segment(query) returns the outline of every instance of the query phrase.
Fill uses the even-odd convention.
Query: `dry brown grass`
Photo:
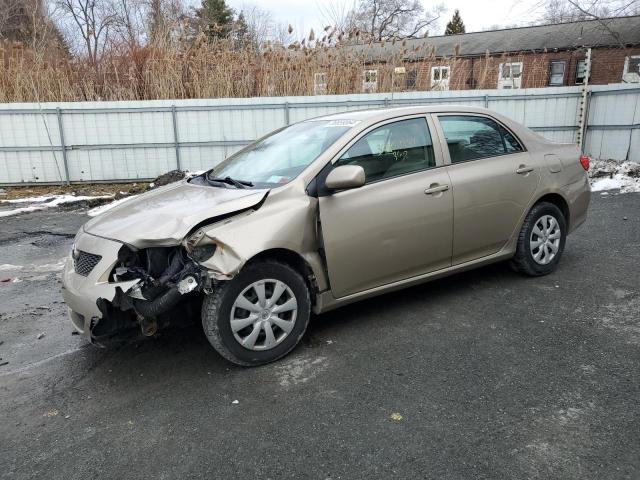
[[[378,68],[378,92],[409,90],[430,90],[430,65],[450,65],[452,74],[450,89],[471,88],[467,81],[473,71],[477,88],[495,88],[499,63],[507,57],[489,57],[471,60],[463,57],[436,58],[428,47],[408,50],[401,44],[392,49],[390,43],[383,61],[370,65],[367,48],[356,50],[348,47],[284,48],[280,47],[259,51],[251,48],[235,49],[231,42],[223,40],[211,42],[199,41],[172,48],[143,47],[105,56],[96,67],[82,60],[47,54],[40,55],[15,44],[0,44],[0,102],[131,100],[314,95],[314,73],[326,72],[327,94],[361,93],[363,86],[363,69]],[[407,71],[417,70],[416,86],[407,86],[405,78],[394,78],[393,69],[403,65]],[[548,65],[541,59],[539,68],[526,68],[525,75],[538,75],[545,84]],[[406,61],[407,56],[422,58],[420,62]],[[511,56],[510,61],[519,61],[520,57]]]

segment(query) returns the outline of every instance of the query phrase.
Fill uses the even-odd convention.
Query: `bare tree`
[[[268,11],[256,6],[244,7],[242,11],[248,28],[248,34],[251,42],[254,46],[258,47],[265,44],[267,41],[272,40],[275,34],[275,25],[270,11]]]
[[[348,30],[350,26],[350,22],[351,12],[356,9],[357,4],[355,0],[353,2],[351,7],[346,3],[335,0],[330,0],[327,2],[317,3],[317,8],[323,22],[337,31],[344,32]]]
[[[364,39],[377,41],[388,40],[394,38],[408,38],[428,35],[428,28],[435,24],[444,8],[442,5],[435,6],[432,11],[426,12],[421,0],[360,0],[356,7],[349,13],[348,29],[357,29]]]
[[[544,13],[541,19],[543,23],[559,23],[583,20],[595,20],[604,34],[608,34],[624,50],[626,46],[619,33],[611,26],[609,19],[622,16],[633,15],[640,13],[640,0],[545,0],[541,3],[544,8]]]
[[[543,13],[540,20],[544,23],[551,23],[551,24],[593,19],[593,20],[630,15],[634,15],[640,13],[640,0],[544,0],[539,4],[543,9]]]
[[[122,18],[118,14],[117,5],[110,0],[56,0],[58,6],[68,25],[68,34],[71,41],[79,39],[81,48],[85,53],[90,63],[96,67],[108,41],[110,33],[117,27]]]

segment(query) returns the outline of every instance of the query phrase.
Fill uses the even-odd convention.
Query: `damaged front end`
[[[149,336],[155,335],[158,330],[174,323],[187,323],[199,314],[203,294],[210,292],[214,281],[210,277],[206,268],[199,264],[215,253],[215,245],[204,248],[187,249],[184,245],[169,247],[155,247],[138,249],[124,244],[118,252],[118,260],[109,277],[109,281],[115,283],[136,282],[125,291],[118,287],[112,301],[100,297],[96,303],[102,318],[94,319],[90,327],[92,339],[97,340],[139,327],[144,335]]]

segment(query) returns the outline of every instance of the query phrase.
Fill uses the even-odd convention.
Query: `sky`
[[[442,34],[447,23],[456,8],[460,10],[461,17],[466,27],[467,32],[484,30],[496,25],[502,26],[526,23],[537,19],[540,13],[540,0],[455,0],[445,2],[446,9],[440,18],[438,27],[430,31],[430,36]],[[271,12],[274,22],[285,24],[291,24],[296,32],[308,32],[312,27],[316,32],[328,24],[321,13],[329,7],[350,9],[355,0],[228,0],[226,3],[238,11],[249,6],[254,5]],[[422,0],[426,11],[441,0],[431,2]]]

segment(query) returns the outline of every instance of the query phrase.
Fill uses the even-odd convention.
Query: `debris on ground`
[[[619,162],[612,160],[591,160],[589,173],[592,191],[618,190],[622,193],[640,192],[640,163],[632,162]]]
[[[9,364],[9,362],[7,361],[0,363],[0,366],[4,366]]]
[[[37,339],[39,340],[43,338],[44,338],[45,334],[43,331],[42,333],[38,334]]]
[[[149,188],[152,189],[182,180],[187,176],[187,172],[178,170],[173,170],[159,176],[153,181],[149,184]]]
[[[399,413],[395,412],[391,414],[390,418],[395,421],[402,421],[403,419],[402,415]]]

